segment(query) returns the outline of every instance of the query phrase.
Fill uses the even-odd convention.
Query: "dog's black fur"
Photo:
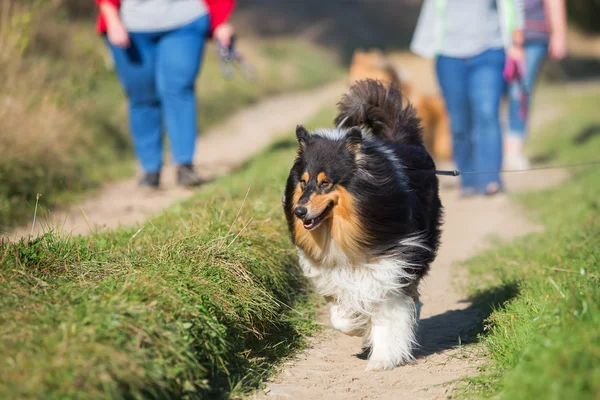
[[[434,162],[423,146],[419,121],[412,107],[404,104],[400,92],[392,86],[386,87],[373,80],[357,82],[339,104],[339,113],[335,120],[337,127],[310,133],[300,125],[297,129],[299,151],[289,175],[283,200],[284,209],[292,242],[298,247],[301,268],[329,303],[331,323],[335,328],[349,335],[362,335],[371,349],[367,370],[389,369],[411,360],[415,342],[420,280],[428,271],[438,249],[442,211]]]
[[[355,197],[358,208],[357,212],[367,234],[360,241],[366,252],[374,256],[383,256],[393,254],[401,240],[416,234],[424,235],[426,248],[416,248],[407,255],[409,263],[415,265],[413,273],[420,277],[427,273],[430,263],[434,260],[439,243],[442,213],[434,162],[423,146],[419,121],[413,108],[409,105],[404,105],[401,93],[391,86],[385,87],[375,80],[359,81],[339,103],[339,113],[335,120],[339,129],[346,129],[345,135],[339,140],[333,140],[317,132],[311,135],[302,127],[297,128],[297,138],[300,144],[300,151],[287,181],[284,209],[292,239],[295,243],[293,194],[302,174],[308,170],[311,176],[316,176],[319,171],[326,171],[333,184],[342,186]],[[318,190],[315,180],[307,182],[304,197]],[[383,154],[381,150],[393,152],[397,160],[391,160]],[[357,163],[356,151],[359,147],[360,159]],[[369,173],[365,174],[360,174],[359,169]]]

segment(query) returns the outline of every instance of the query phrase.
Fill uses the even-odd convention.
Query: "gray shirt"
[[[512,33],[514,29],[522,29],[524,25],[524,0],[424,0],[411,44],[411,50],[417,54],[426,57],[435,57],[439,55],[461,58],[468,58],[479,54],[488,49],[501,48],[510,48],[512,44]]]
[[[155,32],[175,29],[193,21],[207,14],[208,10],[203,1],[199,0],[123,0],[121,5],[120,12],[121,17],[126,28],[130,32]]]
[[[454,57],[469,57],[474,56],[488,49],[504,47],[499,15],[495,0],[447,0],[444,34],[441,39],[440,55]]]

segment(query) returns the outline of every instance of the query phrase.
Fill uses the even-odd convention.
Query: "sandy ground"
[[[345,89],[344,83],[334,83],[314,90],[278,96],[266,100],[244,110],[229,119],[219,126],[207,132],[198,138],[195,164],[204,178],[211,179],[224,174],[239,166],[276,139],[280,135],[288,133],[297,123],[304,123],[326,105],[335,104]],[[166,166],[163,170],[160,191],[151,193],[139,190],[136,179],[130,179],[107,184],[91,196],[63,211],[56,211],[38,220],[33,231],[34,237],[51,229],[69,234],[87,234],[91,232],[126,225],[132,225],[148,218],[174,203],[185,199],[194,194],[193,190],[178,187],[175,183],[175,169],[171,166]],[[31,223],[9,233],[8,238],[12,240],[28,235],[32,232]]]

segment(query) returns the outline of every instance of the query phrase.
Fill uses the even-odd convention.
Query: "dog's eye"
[[[322,182],[321,180],[320,186],[325,188],[330,186],[331,184],[331,182],[327,180],[323,180]]]
[[[306,185],[306,181],[302,179],[299,182],[302,189],[304,189]]]

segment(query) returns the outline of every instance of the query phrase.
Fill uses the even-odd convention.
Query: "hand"
[[[130,40],[129,35],[122,22],[120,19],[116,19],[107,24],[107,37],[110,43],[116,47],[127,48],[130,46]]]
[[[228,23],[223,23],[216,27],[213,35],[215,39],[219,41],[224,47],[229,47],[231,43],[232,36],[234,35],[234,30],[233,26]]]
[[[523,47],[525,39],[524,38],[524,31],[520,29],[515,29],[512,34],[512,47],[508,51],[508,56],[514,60],[520,63],[524,62],[525,55]]]
[[[525,55],[524,50],[522,46],[512,46],[508,51],[508,56],[516,61],[520,62],[524,62]]]
[[[550,38],[549,47],[549,54],[552,59],[557,60],[561,60],[565,58],[567,50],[566,35],[560,34],[552,34]]]

